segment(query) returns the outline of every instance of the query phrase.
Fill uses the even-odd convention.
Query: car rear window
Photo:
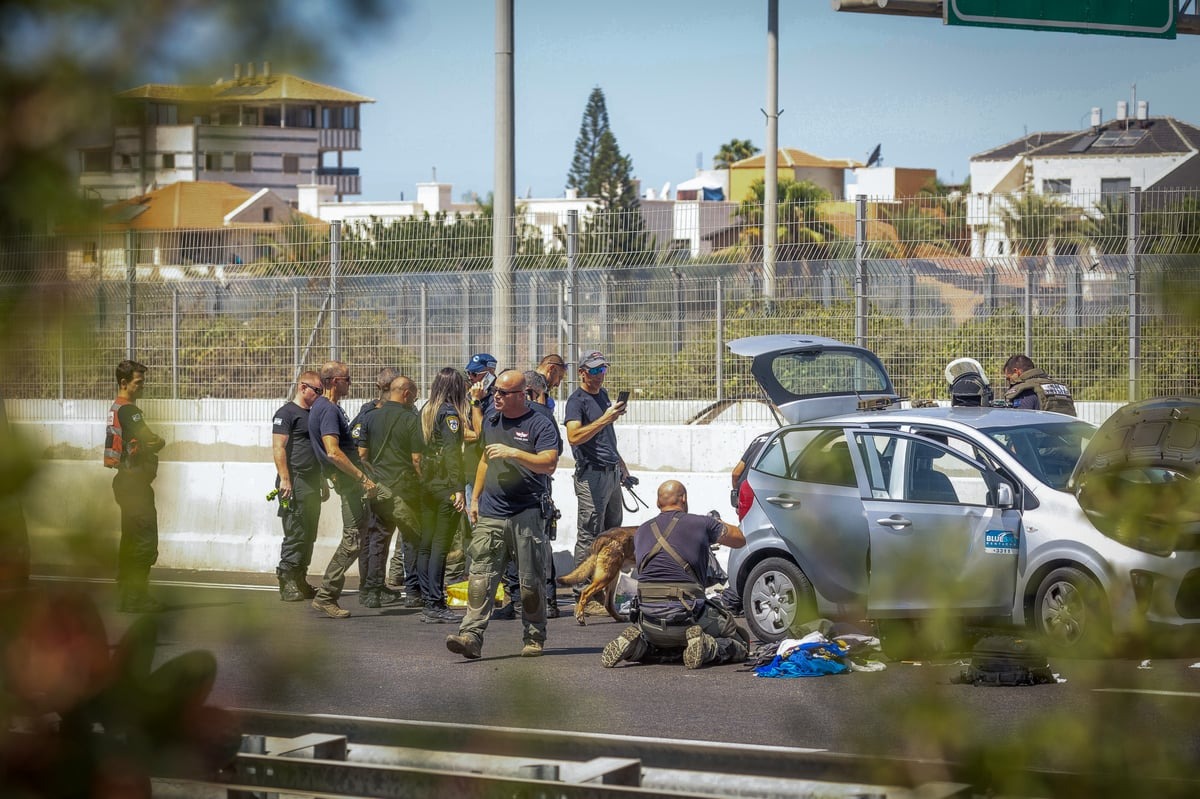
[[[797,396],[814,396],[836,394],[877,393],[889,390],[886,376],[872,363],[856,353],[833,351],[808,351],[782,354],[773,360],[771,366],[773,375],[783,389]]]

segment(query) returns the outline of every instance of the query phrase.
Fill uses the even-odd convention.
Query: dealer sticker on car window
[[[1007,530],[988,530],[985,534],[985,552],[991,554],[1017,554],[1017,537],[1015,533]]]

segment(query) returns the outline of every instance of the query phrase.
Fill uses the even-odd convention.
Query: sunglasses
[[[341,376],[333,378],[334,381],[343,380],[345,381],[347,385],[351,385],[353,380],[348,376]]]
[[[526,389],[522,388],[522,389],[511,390],[495,389],[493,393],[497,395],[504,396],[515,395],[525,393]]]
[[[600,365],[602,366],[593,367],[585,369],[586,373],[593,376],[604,374],[607,370],[607,365]]]
[[[298,385],[300,385],[301,389],[308,389],[312,391],[319,396],[323,394],[324,390],[323,386],[315,386],[302,382]]]

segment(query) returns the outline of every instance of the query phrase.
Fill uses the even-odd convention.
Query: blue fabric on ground
[[[820,676],[848,672],[849,666],[842,660],[848,652],[846,648],[830,643],[814,643],[800,645],[790,652],[787,657],[777,656],[769,663],[754,669],[756,676],[787,678]]]

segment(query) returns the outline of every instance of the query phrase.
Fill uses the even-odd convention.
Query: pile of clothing
[[[843,625],[839,626],[825,619],[819,619],[804,626],[800,632],[809,631],[800,639],[783,639],[776,644],[767,644],[757,650],[752,660],[754,673],[761,677],[808,677],[857,671],[871,672],[885,670],[885,663],[875,658],[883,653],[879,639]]]

